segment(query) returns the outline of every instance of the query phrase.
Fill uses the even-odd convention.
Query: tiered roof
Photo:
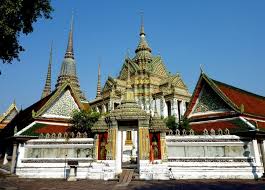
[[[205,129],[209,130],[212,129],[217,130],[226,128],[233,131],[238,133],[242,132],[253,131],[265,131],[265,97],[249,92],[227,84],[212,79],[202,72],[200,76],[188,107],[186,111],[185,116],[190,120],[190,124],[192,128],[195,132],[201,132]],[[204,109],[205,105],[205,102],[214,108],[212,110]],[[201,112],[195,109],[199,105],[203,106],[201,110]],[[211,96],[206,96],[202,93],[211,93]],[[208,101],[203,99],[208,98]]]
[[[0,115],[0,130],[4,128],[5,128],[6,125],[15,117],[18,112],[18,110],[16,106],[16,104],[14,101],[2,115]]]
[[[33,104],[27,108],[23,110],[22,109],[0,134],[6,137],[12,136],[14,132],[14,127],[17,127],[17,131],[19,131],[23,129],[35,121],[39,122],[40,121],[47,121],[59,123],[69,123],[69,119],[65,118],[49,118],[43,117],[43,114],[53,105],[57,102],[59,97],[66,91],[69,90],[71,94],[79,108],[80,109],[88,109],[88,104],[86,103],[82,103],[79,97],[72,86],[72,84],[68,82],[64,83],[59,89],[55,89],[52,93]],[[46,126],[45,130],[47,131],[51,130],[52,132],[56,127],[53,130],[53,126],[57,126],[56,125],[55,123],[54,125]],[[61,126],[59,132],[62,132],[66,130],[61,130]]]

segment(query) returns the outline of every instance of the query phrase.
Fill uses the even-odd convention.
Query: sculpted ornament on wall
[[[58,99],[47,111],[44,115],[56,115],[60,116],[71,117],[73,111],[75,110],[79,110],[79,108],[71,94],[69,90],[68,90],[64,92]]]
[[[206,112],[210,111],[225,110],[229,110],[227,105],[225,103],[211,88],[206,85],[202,88],[201,94],[198,101],[197,105],[196,105],[194,110],[193,113]]]

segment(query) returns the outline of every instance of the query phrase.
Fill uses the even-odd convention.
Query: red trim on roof
[[[188,107],[184,115],[186,117],[188,117],[190,114],[200,94],[201,90],[203,86],[202,80],[202,76],[201,75],[196,85],[195,90],[193,93],[193,94],[188,105]]]
[[[68,131],[69,127],[67,126],[61,126],[51,125],[47,125],[45,126],[40,128],[34,131],[36,133],[56,133],[56,134],[60,133],[64,133]]]

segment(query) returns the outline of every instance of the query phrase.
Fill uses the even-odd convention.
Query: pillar
[[[106,149],[107,149],[107,154],[106,159],[109,160],[115,160],[116,156],[116,143],[117,133],[118,129],[117,122],[116,120],[112,120],[111,123],[111,125],[108,131],[108,141]]]
[[[177,99],[175,98],[173,98],[172,103],[171,107],[172,105],[172,115],[176,117],[177,121],[178,119],[178,106]]]
[[[94,139],[94,157],[97,161],[98,160],[98,156],[99,146],[99,135],[97,134],[95,134]]]
[[[264,140],[261,140],[260,147],[262,160],[264,172],[263,173],[263,177],[265,177],[265,147]]]
[[[161,97],[160,106],[161,112],[161,116],[166,117],[168,116],[167,111],[167,107],[164,97]]]
[[[166,138],[166,134],[167,133],[164,132],[160,133],[160,138],[161,152],[161,160],[163,161],[167,161],[168,157],[167,151]]]
[[[149,160],[150,147],[149,136],[149,127],[148,129],[149,124],[149,120],[145,120],[143,121],[139,121],[139,160]]]
[[[251,142],[253,142],[254,158],[255,157],[256,166],[261,166],[260,153],[259,154],[258,144],[256,139],[255,139]]]
[[[18,143],[14,142],[13,147],[12,159],[11,166],[11,174],[14,174],[15,173],[15,169],[17,157],[17,144]]]

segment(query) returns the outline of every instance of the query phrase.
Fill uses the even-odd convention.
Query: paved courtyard
[[[82,180],[75,182],[68,182],[63,180],[29,179],[20,179],[10,177],[12,178],[0,178],[0,190],[80,190],[87,189],[91,190],[95,189],[96,190],[110,190],[114,189],[139,190],[141,189],[146,190],[190,190],[235,190],[265,190],[265,181],[243,180],[231,180],[227,181],[219,180],[185,180],[163,181],[133,181],[127,186],[119,186],[117,181],[108,181],[86,180]]]

